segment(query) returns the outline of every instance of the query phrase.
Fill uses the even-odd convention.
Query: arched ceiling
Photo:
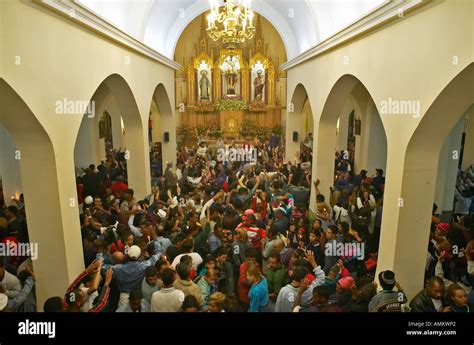
[[[252,0],[253,9],[271,22],[280,34],[284,42],[289,60],[339,31],[387,1],[388,0]],[[210,9],[210,0],[77,0],[84,6],[95,12],[125,32],[166,56],[172,59],[177,42],[181,34],[189,23],[200,14]]]

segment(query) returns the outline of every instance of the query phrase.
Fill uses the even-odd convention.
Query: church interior
[[[52,311],[55,307],[72,311],[179,311],[189,308],[204,311],[333,311],[464,311],[474,304],[474,4],[472,0],[252,0],[122,0],[0,0],[0,279],[0,311]],[[179,304],[176,310],[162,294],[172,288]],[[443,302],[432,294],[440,280],[445,283]],[[309,290],[328,297],[328,304],[318,304]],[[369,295],[365,300],[350,300],[356,290]],[[180,284],[196,284],[196,296]],[[393,292],[392,300],[379,294],[381,290]],[[465,297],[462,303],[455,300],[458,293]]]

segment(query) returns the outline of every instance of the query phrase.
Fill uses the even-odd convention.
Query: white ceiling
[[[280,34],[284,42],[289,60],[339,31],[387,1],[383,0],[252,0],[252,6],[256,12],[262,15],[271,22]],[[211,8],[209,0],[76,0],[82,5],[95,12],[125,32],[141,41],[166,56],[172,59],[177,42],[181,34],[189,23],[195,18]],[[223,4],[223,0],[219,0],[219,4]]]

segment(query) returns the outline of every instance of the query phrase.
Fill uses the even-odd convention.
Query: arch
[[[61,296],[64,292],[64,288],[83,267],[81,239],[78,217],[68,218],[73,209],[69,203],[65,206],[66,200],[60,198],[59,177],[54,147],[50,137],[28,105],[4,79],[0,78],[0,121],[11,135],[19,153],[20,169],[28,222],[29,242],[38,244],[38,257],[33,262],[35,273],[38,278],[36,282],[37,305],[41,307],[46,298],[57,295]]]
[[[300,142],[304,141],[302,127],[304,106],[308,102],[311,110],[311,105],[306,87],[302,83],[296,84],[296,86],[292,94],[291,101],[289,104],[288,113],[286,120],[286,140],[285,155],[287,160],[293,160],[300,149]],[[293,140],[293,132],[298,132],[298,140]],[[311,114],[313,121],[312,121],[314,125],[314,114]],[[313,130],[309,131],[313,133]]]
[[[99,85],[91,98],[91,102],[94,102],[94,110],[102,109],[101,106],[111,96],[123,120],[125,131],[125,136],[127,155],[127,173],[129,186],[134,189],[137,196],[142,197],[148,194],[151,186],[149,173],[148,142],[144,124],[145,122],[141,116],[135,97],[127,81],[120,74],[112,74],[105,78]],[[83,117],[80,128],[83,130],[90,118],[88,115]],[[101,117],[101,112],[91,117],[94,125],[97,117]],[[81,135],[81,130],[79,130],[76,137],[75,148],[77,148],[79,136]],[[91,152],[91,157],[97,157],[97,153]],[[119,119],[112,119],[117,123]],[[100,163],[98,161],[89,163]],[[97,140],[97,134],[94,139]]]
[[[176,123],[172,105],[164,84],[159,83],[154,90],[151,101],[155,103],[158,109],[161,133],[160,132],[161,138],[162,158],[163,162],[168,162],[174,165],[176,161]],[[166,139],[164,133],[168,133]],[[167,167],[163,166],[163,171]]]
[[[411,137],[406,150],[401,178],[401,190],[399,202],[402,201],[404,207],[399,207],[398,219],[389,219],[397,225],[397,232],[390,237],[390,241],[396,244],[387,244],[382,262],[386,265],[393,265],[392,269],[396,272],[405,289],[415,294],[423,287],[423,280],[431,219],[432,205],[435,193],[439,159],[441,148],[448,135],[459,119],[474,102],[474,63],[471,63],[455,76],[441,91],[427,110]],[[383,218],[382,228],[387,220]],[[384,240],[382,232],[381,245]],[[405,252],[410,252],[409,257]]]
[[[337,121],[346,104],[346,101],[351,99],[355,102],[352,106],[354,110],[360,112],[359,115],[367,114],[380,120],[380,116],[372,96],[363,83],[356,76],[347,74],[340,77],[335,83],[331,89],[324,103],[323,109],[318,124],[317,134],[315,137],[316,144],[313,148],[313,156],[318,157],[313,171],[314,177],[320,179],[320,189],[321,193],[327,196],[330,192],[329,188],[333,185],[334,175],[334,151],[329,148],[336,148],[336,131]],[[379,128],[383,130],[383,135],[386,141],[386,134],[383,122]],[[366,132],[371,132],[368,128]],[[367,152],[368,147],[364,148]]]

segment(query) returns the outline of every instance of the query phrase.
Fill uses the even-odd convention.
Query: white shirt
[[[8,298],[10,299],[16,296],[21,290],[21,285],[19,279],[14,275],[5,270],[4,272],[4,276],[3,280],[0,281],[0,285],[2,285]]]
[[[91,294],[89,295],[87,292],[89,288],[88,288],[83,285],[80,288],[80,290],[82,290],[84,294],[84,303],[80,310],[83,312],[87,312],[91,309],[93,308],[93,303],[96,297],[99,295],[97,291],[95,291]]]
[[[188,255],[192,257],[193,266],[196,271],[198,267],[203,261],[202,257],[198,253],[194,252],[192,253],[187,253],[178,255],[173,261],[171,265],[174,269],[180,261],[181,257],[185,256],[183,255]]]
[[[439,312],[440,311],[442,307],[442,303],[441,300],[437,300],[432,298],[431,299],[437,312]]]

